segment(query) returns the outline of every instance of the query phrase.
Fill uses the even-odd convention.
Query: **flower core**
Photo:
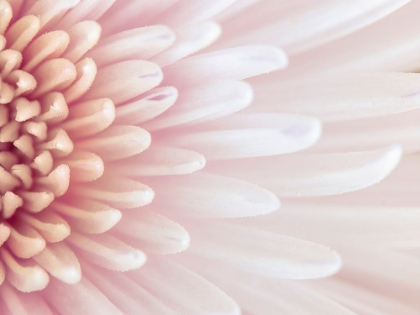
[[[81,209],[81,202],[75,201],[73,210],[69,204],[71,199],[70,174],[72,182],[91,182],[101,177],[104,171],[104,163],[100,156],[85,149],[84,144],[93,135],[101,132],[111,125],[115,117],[114,103],[108,98],[83,98],[95,79],[97,70],[94,59],[83,57],[99,40],[101,27],[94,21],[83,21],[63,30],[49,29],[48,23],[53,16],[39,15],[36,2],[22,16],[14,15],[12,5],[7,1],[0,1],[0,221],[0,284],[6,279],[16,289],[26,292],[44,289],[51,275],[67,283],[77,283],[81,276],[80,265],[72,249],[61,241],[69,237],[72,222],[84,223],[74,230],[88,229],[90,233],[100,233],[111,227],[86,228],[89,223],[89,212]],[[86,207],[91,211],[98,211],[109,206],[91,201]],[[60,196],[66,202],[56,201]]]

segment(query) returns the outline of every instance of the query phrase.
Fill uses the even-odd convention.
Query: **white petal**
[[[221,13],[216,16],[217,20],[225,20],[229,18],[233,17],[238,14],[245,9],[254,5],[263,0],[240,0],[242,1],[237,1],[225,10],[221,12]]]
[[[200,276],[194,273],[188,269],[177,264],[171,260],[160,259],[153,259],[140,270],[132,274],[132,279],[156,296],[159,296],[162,301],[178,314],[222,315],[239,315],[240,311],[236,303],[232,300],[223,292]]]
[[[6,266],[6,280],[16,289],[21,292],[26,292],[24,293],[39,291],[45,289],[50,279],[46,271],[35,263],[33,260],[25,259],[27,260],[21,260],[15,257],[3,246],[0,250],[2,261]]]
[[[310,115],[314,115],[325,121],[338,120],[343,120],[391,114],[415,109],[420,107],[420,75],[413,73],[347,73],[345,74],[317,75],[316,77],[304,78],[299,78],[299,80],[285,81],[254,85],[255,93],[254,105],[249,108],[250,111],[258,112],[265,111],[277,111]]]
[[[420,127],[418,123],[420,116],[420,111],[419,109],[392,115],[341,122],[330,122],[324,124],[324,133],[315,150],[319,152],[334,152],[371,150],[389,145],[391,143],[397,143],[401,144],[405,152],[417,152],[420,148]]]
[[[155,176],[172,175],[187,174],[195,172],[201,169],[205,166],[206,160],[201,154],[189,150],[160,146],[153,146],[141,154],[125,159],[123,163],[118,161],[108,165],[110,171],[113,173],[129,177],[146,176]]]
[[[384,150],[328,154],[311,154],[307,153],[298,155],[263,158],[256,160],[244,160],[232,162],[222,162],[208,165],[208,169],[228,175],[254,182],[275,192],[282,197],[323,196],[340,194],[365,188],[379,182],[391,173],[400,161],[402,151],[399,146],[393,146]]]
[[[383,0],[371,1],[357,0],[349,2],[332,1],[330,0],[313,3],[305,1],[288,1],[270,0],[251,7],[246,11],[224,23],[223,28],[228,30],[225,45],[229,46],[247,43],[257,44],[266,43],[281,47],[291,54],[299,53],[321,45],[354,32],[381,19],[410,2],[410,0]]]
[[[177,84],[175,86],[186,85],[190,85],[192,80],[196,83],[213,80],[222,79],[243,79],[259,75],[265,73],[281,69],[287,66],[288,60],[284,52],[279,49],[268,46],[246,46],[212,52],[187,58],[165,68],[165,82]]]
[[[239,81],[233,81],[224,80],[210,83],[209,83],[183,91],[180,95],[176,105],[160,116],[142,126],[148,130],[152,131],[185,124],[196,124],[226,116],[238,111],[248,106],[252,102],[253,96],[252,86],[247,83]]]
[[[189,246],[190,238],[188,233],[183,227],[167,218],[152,211],[147,211],[143,209],[136,209],[131,212],[124,214],[123,218],[117,226],[113,230],[113,232],[117,232],[120,238],[130,243],[136,244],[136,246],[147,252],[158,254],[165,254],[176,253],[184,250]]]
[[[85,102],[81,102],[72,106],[69,117],[66,122],[63,123],[59,126],[64,129],[72,138],[77,138],[91,136],[104,130],[111,125],[115,118],[115,107],[111,99],[97,99]]]
[[[55,24],[55,29],[65,29],[79,22],[83,21],[92,20],[96,20],[104,14],[117,0],[90,0],[88,1],[82,1],[79,3],[62,18],[60,20],[56,26]]]
[[[49,244],[42,252],[32,258],[38,263],[38,264],[53,276],[67,284],[74,284],[80,281],[82,276],[79,262],[73,251],[63,242],[55,244]]]
[[[204,155],[207,160],[234,159],[248,157],[255,157],[284,154],[302,150],[311,146],[320,138],[321,128],[319,121],[313,118],[303,116],[272,113],[265,113],[263,114],[241,114],[235,115],[206,124],[200,124],[196,130],[187,130],[187,132],[174,135],[162,140],[162,142],[196,151]]]
[[[160,67],[153,63],[141,60],[128,60],[106,66],[98,69],[98,73],[92,86],[86,94],[85,97],[89,99],[106,97],[111,99],[116,104],[120,104],[129,100],[157,86],[162,81],[163,75]]]
[[[104,171],[104,163],[102,159],[97,155],[93,153],[87,151],[79,150],[75,150],[68,156],[63,160],[63,163],[69,166],[71,174],[71,180],[77,182],[90,182],[95,180],[99,178],[103,175]]]
[[[417,280],[420,276],[420,271],[418,267],[420,262],[418,256],[414,255],[410,256],[403,252],[387,248],[375,247],[375,251],[371,248],[361,249],[352,247],[346,250],[345,254],[348,268],[343,270],[343,276],[346,277],[354,275],[366,275],[366,280],[381,279],[384,285],[382,289],[376,282],[366,286],[373,288],[378,287],[377,292],[385,293],[387,291],[391,293],[393,291],[397,293],[396,295],[392,294],[390,296],[398,297],[398,287],[404,287],[408,288],[407,292],[418,292],[420,289],[420,284]],[[395,287],[387,288],[387,284],[395,284]]]
[[[84,197],[93,200],[97,200],[115,208],[123,209],[139,207],[150,203],[154,197],[154,191],[147,186],[137,181],[123,177],[106,175],[89,184],[80,184],[73,188],[73,192],[78,196],[76,198]]]
[[[97,287],[84,278],[82,278],[81,282],[71,286],[58,281],[52,281],[47,289],[43,293],[44,298],[58,311],[63,315],[124,315],[121,311],[117,309]],[[66,298],[58,299],[57,296]]]
[[[332,202],[327,198],[322,201],[313,199],[308,201],[294,201],[284,200],[282,210],[264,217],[259,217],[247,222],[241,222],[248,226],[262,229],[273,232],[280,232],[294,237],[308,239],[337,248],[344,248],[358,244],[359,247],[374,246],[381,244],[408,244],[420,239],[419,221],[420,217],[420,209],[412,207],[368,206],[348,205],[347,198],[339,203],[339,197]],[[355,194],[351,199],[362,198]],[[381,197],[374,195],[377,200]]]
[[[237,0],[179,0],[166,12],[158,19],[163,23],[172,27],[180,26],[184,25],[188,25],[206,20],[211,18],[218,13],[222,11]]]
[[[43,211],[40,213],[35,215],[33,214],[25,214],[19,213],[19,219],[37,230],[38,233],[48,242],[59,242],[65,239],[70,233],[70,227],[68,223],[62,217],[51,211],[47,212]]]
[[[417,183],[420,176],[419,157],[417,154],[403,156],[401,162],[394,172],[390,175],[388,179],[368,189],[364,189],[354,193],[333,197],[328,197],[330,202],[338,205],[376,207],[403,209],[409,208],[414,209],[420,204],[420,187]],[[329,202],[325,199],[321,198],[320,203]]]
[[[166,213],[187,216],[199,217],[222,218],[244,217],[264,214],[272,212],[278,209],[280,204],[276,196],[269,191],[250,183],[232,178],[199,172],[186,176],[181,180],[177,177],[167,177],[163,180],[159,178],[148,178],[144,180],[156,191],[156,198],[153,205],[157,205],[162,213]]]
[[[87,277],[91,281],[106,295],[108,299],[126,315],[152,314],[155,315],[176,315],[157,298],[132,280],[130,274],[126,275],[118,272],[110,272],[103,269],[101,270],[91,266],[85,265],[83,269]]]
[[[343,38],[291,58],[291,62],[294,66],[280,76],[295,77],[305,74],[314,73],[320,71],[324,72],[361,71],[415,71],[420,65],[417,52],[420,50],[420,39],[416,30],[420,25],[417,13],[420,8],[420,3],[417,1],[411,1],[410,3],[389,16],[381,20],[360,32],[356,32]]]
[[[7,225],[10,229],[11,232],[9,237],[6,242],[9,248],[14,255],[20,258],[27,259],[39,253],[45,248],[46,244],[45,240],[42,237],[35,229],[28,225],[22,222],[18,222],[11,227],[8,223]]]
[[[160,115],[174,104],[178,97],[178,92],[176,88],[172,87],[162,87],[154,89],[127,103],[116,108],[116,118],[115,122],[119,124],[127,124],[138,125],[154,118]]]
[[[8,314],[12,315],[16,314],[23,315],[53,315],[53,311],[51,309],[45,301],[40,295],[34,295],[21,293],[17,291],[13,288],[7,283],[3,283],[1,287],[1,291],[0,293],[2,297],[4,306],[7,307],[9,313],[1,313],[7,315]]]
[[[93,21],[83,21],[76,24],[69,28],[68,28],[67,32],[70,38],[70,43],[63,57],[73,62],[77,62],[85,53],[91,49],[96,45],[99,40],[101,32],[101,26],[97,23]]]
[[[223,261],[248,272],[264,276],[288,279],[311,279],[329,276],[337,272],[341,266],[341,260],[338,254],[327,247],[299,239],[240,226],[240,225],[218,222],[202,222],[194,221],[185,225],[191,236],[191,243],[188,253],[194,254],[204,258]]]
[[[146,255],[142,252],[133,248],[122,241],[107,234],[93,235],[86,236],[73,231],[67,240],[72,246],[80,260],[86,261],[109,270],[122,271],[126,271],[140,268],[146,261]]]
[[[51,207],[57,212],[64,216],[72,227],[72,229],[89,234],[100,234],[105,232],[112,228],[116,224],[118,223],[122,216],[120,211],[112,208],[105,204],[99,202],[86,200],[79,198],[74,204],[69,204],[56,201],[54,203]]]
[[[25,7],[28,8],[23,11],[25,12],[20,12],[20,16],[30,15],[34,15],[40,17],[41,25],[44,26],[56,16],[67,11],[68,9],[72,8],[78,4],[82,0],[65,0],[61,1],[47,0],[39,0],[41,1],[36,1],[32,3],[32,5]]]
[[[82,140],[77,143],[78,147],[96,153],[104,160],[118,160],[136,155],[142,152],[148,148],[151,142],[151,136],[147,131],[139,127],[128,125],[113,125],[94,137],[88,138],[86,140]]]
[[[308,290],[303,283],[296,281],[280,280],[247,273],[227,265],[223,263],[195,258],[195,257],[179,255],[175,258],[187,266],[200,273],[230,295],[241,305],[241,309],[252,314],[276,315],[280,314],[285,315],[305,314],[318,315],[355,315],[354,313],[346,309],[334,301],[316,292],[316,290]],[[316,283],[321,282],[317,279]]]
[[[175,35],[170,28],[162,25],[154,25],[154,26],[132,29],[121,32],[108,37],[101,41],[102,42],[89,52],[89,56],[93,58],[98,66],[114,63],[121,61],[133,59],[138,60],[146,60],[156,55],[170,46],[175,40]]]
[[[117,1],[107,13],[102,17],[100,21],[103,28],[103,38],[110,34],[114,34],[118,32],[143,26],[155,25],[160,22],[155,18],[158,15],[178,1],[179,0],[161,0],[157,1],[153,0],[144,0],[140,1],[136,0],[125,0],[123,1]],[[120,22],[124,20],[124,24]]]
[[[203,49],[217,40],[222,32],[221,27],[217,24],[211,21],[205,21],[205,22],[194,24],[195,25],[176,29],[176,42],[169,48],[150,60],[158,64],[162,67],[164,67]]]
[[[326,295],[352,310],[358,314],[375,315],[388,315],[391,310],[398,314],[417,315],[420,304],[418,303],[417,292],[413,292],[414,294],[409,297],[407,295],[407,302],[402,301],[398,301],[398,294],[390,295],[381,294],[378,290],[380,286],[388,288],[392,286],[385,285],[379,281],[376,281],[377,285],[375,289],[371,290],[362,284],[360,285],[341,279],[328,279],[323,281],[317,286],[312,286],[314,290]],[[408,295],[409,291],[405,290],[403,294]]]

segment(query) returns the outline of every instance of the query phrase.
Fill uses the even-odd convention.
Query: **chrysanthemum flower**
[[[391,172],[399,161],[401,149],[397,146],[373,150],[364,147],[352,153],[333,152],[321,143],[322,152],[290,154],[311,147],[320,138],[321,122],[307,114],[319,114],[318,110],[304,106],[309,93],[296,93],[303,81],[291,72],[274,82],[269,75],[252,82],[257,89],[256,107],[247,109],[254,97],[252,86],[243,80],[287,67],[288,58],[282,49],[254,42],[268,31],[265,27],[278,19],[284,21],[285,42],[279,42],[291,53],[301,53],[344,35],[383,17],[408,1],[378,1],[318,29],[295,23],[300,16],[308,24],[318,11],[298,4],[289,8],[285,1],[177,0],[0,0],[0,59],[1,67],[0,106],[0,185],[1,205],[0,246],[1,314],[83,315],[94,314],[239,314],[241,305],[244,314],[304,313],[314,309],[320,314],[352,314],[337,302],[287,279],[316,279],[334,274],[342,264],[337,252],[313,240],[340,248],[348,244],[339,237],[331,245],[325,235],[335,235],[315,228],[331,220],[333,229],[348,218],[335,218],[322,206],[320,219],[307,208],[310,197],[330,196],[358,190],[379,182]],[[297,207],[282,219],[281,213],[258,220],[249,217],[272,213],[279,208],[278,195]],[[324,110],[332,122],[345,114],[332,105]],[[216,16],[226,31],[218,48],[208,48],[221,34],[221,26],[211,19]],[[280,97],[292,98],[284,107],[272,105],[280,99],[277,89],[281,89]],[[356,110],[348,109],[351,118],[365,116],[363,106]],[[331,80],[338,85],[349,78],[343,76]],[[282,9],[291,9],[295,14],[277,15]],[[329,13],[329,0],[320,10]],[[330,144],[339,152],[341,142]],[[259,15],[258,23],[246,23]],[[355,80],[371,79],[360,74]],[[319,77],[318,85],[330,78]],[[294,109],[286,107],[297,99]]]

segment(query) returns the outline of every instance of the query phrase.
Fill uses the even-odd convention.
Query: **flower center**
[[[101,29],[97,22],[83,21],[65,29],[48,31],[48,21],[45,16],[29,13],[22,17],[13,17],[12,7],[8,1],[0,0],[0,286],[5,279],[18,290],[25,292],[41,290],[47,286],[49,274],[67,283],[76,283],[81,277],[80,265],[72,249],[63,242],[70,234],[70,223],[82,221],[87,226],[96,226],[90,222],[95,220],[93,213],[98,207],[98,203],[90,202],[85,210],[70,207],[66,201],[79,201],[71,195],[70,176],[72,182],[91,182],[101,177],[104,171],[102,158],[88,150],[90,137],[108,128],[115,118],[115,108],[111,99],[84,99],[84,94],[89,90],[96,76],[97,68],[93,60],[84,56],[99,40]],[[98,228],[88,232],[93,233],[104,230]],[[60,202],[54,200],[62,196]]]
[[[70,177],[70,169],[63,159],[73,151],[73,144],[67,132],[57,123],[66,119],[68,115],[68,109],[63,95],[57,91],[74,81],[69,79],[64,82],[55,82],[43,68],[53,68],[64,69],[72,64],[64,59],[53,59],[42,63],[32,75],[27,69],[32,67],[30,62],[34,59],[23,60],[21,52],[11,49],[5,49],[0,52],[0,68],[1,72],[0,91],[0,182],[1,208],[1,220],[9,219],[18,211],[24,216],[24,212],[35,213],[42,211],[57,197],[61,196],[67,191]]]

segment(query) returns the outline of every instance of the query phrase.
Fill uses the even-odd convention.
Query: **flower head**
[[[308,299],[324,314],[351,314],[345,308],[291,279],[316,279],[334,274],[341,266],[340,256],[329,247],[310,241],[317,241],[340,248],[345,241],[330,242],[318,228],[325,217],[339,227],[342,221],[330,214],[328,206],[321,206],[320,223],[312,225],[319,217],[306,208],[311,197],[317,205],[325,197],[359,190],[379,182],[394,169],[402,154],[399,146],[348,153],[339,152],[337,143],[331,144],[337,152],[324,149],[303,154],[290,154],[312,147],[320,138],[322,120],[346,119],[346,115],[331,104],[319,115],[320,101],[308,110],[306,98],[313,94],[292,92],[319,82],[347,83],[347,76],[298,79],[287,71],[281,83],[264,74],[282,70],[289,64],[284,50],[265,44],[275,32],[270,30],[262,43],[256,41],[271,22],[284,21],[283,44],[291,55],[305,52],[361,28],[402,5],[366,6],[364,13],[350,11],[345,20],[360,21],[349,26],[332,18],[328,27],[290,34],[279,10],[296,8],[269,0],[272,14],[256,1],[212,0],[119,0],[0,0],[0,191],[1,199],[0,250],[1,314],[169,314],[240,314],[240,307],[250,314],[258,313],[249,300],[262,301],[263,314],[309,308]],[[267,18],[255,31],[238,32],[252,14],[233,18],[248,8]],[[293,214],[288,211],[280,225],[279,196],[285,199]],[[347,107],[355,117],[377,115],[373,108],[369,114]],[[220,23],[226,31],[218,45],[208,49],[221,35]],[[287,99],[284,106],[273,106],[278,99]],[[324,6],[315,12],[329,12],[330,6]],[[275,293],[281,296],[281,302],[272,302]],[[370,83],[371,77],[360,75],[360,79]],[[294,102],[294,110],[288,110],[286,105]],[[253,110],[254,87],[257,107]],[[339,32],[328,32],[336,24]],[[390,110],[379,106],[383,114]]]

